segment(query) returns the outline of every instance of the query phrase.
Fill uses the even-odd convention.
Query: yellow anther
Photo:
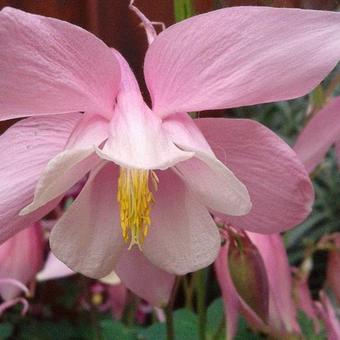
[[[146,236],[147,236],[149,228],[151,224],[150,211],[150,207],[154,200],[153,195],[148,186],[149,170],[144,170],[120,168],[120,175],[118,181],[117,201],[119,202],[120,208],[120,219],[123,238],[125,241],[130,243],[129,250],[135,243],[140,250]],[[159,181],[155,172],[151,171],[152,183],[156,192]]]

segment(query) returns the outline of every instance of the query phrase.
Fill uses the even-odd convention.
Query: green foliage
[[[263,339],[260,335],[253,333],[250,329],[247,323],[244,318],[241,317],[239,320],[238,329],[238,331],[234,339],[235,340],[259,340]]]
[[[179,309],[174,312],[174,327],[175,331],[176,339],[197,340],[198,338],[198,320],[197,315],[187,309]],[[166,328],[165,323],[156,323],[151,326],[147,328],[140,331],[138,335],[138,339],[149,340],[155,339],[160,340],[166,339]]]
[[[174,7],[175,21],[178,22],[190,17],[194,15],[194,11],[193,7],[192,0],[174,0]]]
[[[117,339],[128,340],[132,340],[137,339],[137,330],[133,328],[129,328],[121,322],[116,320],[113,321],[109,319],[101,321],[101,332],[103,339],[104,340],[113,340]]]
[[[13,325],[8,322],[5,322],[0,324],[0,339],[5,339],[9,338],[12,334],[14,329]]]
[[[310,340],[323,340],[327,339],[323,325],[320,322],[320,331],[317,335],[314,328],[314,326],[313,321],[307,317],[304,313],[300,311],[298,315],[298,321],[304,338]]]
[[[207,326],[206,324],[207,338],[209,340],[222,340],[225,338],[225,334],[224,311],[223,302],[222,298],[217,298],[210,304],[207,310]]]

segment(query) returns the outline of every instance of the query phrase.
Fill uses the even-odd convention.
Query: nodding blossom
[[[145,103],[134,75],[123,56],[87,31],[63,21],[30,14],[11,8],[0,11],[0,120],[28,117],[16,123],[0,136],[1,178],[0,207],[0,240],[5,240],[55,207],[65,192],[88,173],[89,177],[78,197],[53,228],[50,238],[51,249],[58,258],[73,270],[95,278],[105,277],[114,269],[123,282],[131,282],[145,293],[153,291],[155,304],[162,304],[169,296],[175,274],[185,274],[209,265],[215,260],[220,248],[220,236],[211,214],[222,215],[231,223],[250,231],[268,234],[293,227],[308,215],[313,199],[313,190],[307,174],[293,151],[279,138],[260,124],[249,120],[215,119],[191,119],[187,112],[226,108],[291,99],[308,93],[335,67],[340,55],[340,13],[258,7],[234,7],[211,12],[185,20],[166,29],[157,36],[150,22],[139,12],[151,43],[146,53],[144,65],[145,80],[152,100],[151,108]]]

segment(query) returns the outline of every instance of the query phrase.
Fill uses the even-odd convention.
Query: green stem
[[[174,11],[176,23],[192,16],[193,16],[194,12],[192,4],[192,0],[174,0]]]
[[[138,299],[133,293],[129,292],[128,295],[128,300],[129,302],[126,306],[123,315],[123,319],[125,324],[129,327],[133,326],[133,325],[135,321],[136,310],[138,303]]]
[[[224,325],[225,322],[224,317],[223,317],[220,322],[216,331],[212,338],[212,340],[216,340],[220,339],[221,333],[223,331]]]
[[[172,306],[169,304],[165,309],[166,320],[166,324],[167,340],[174,340],[175,338],[174,330],[173,313],[173,306]]]
[[[205,287],[206,281],[206,271],[203,269],[194,273],[195,277],[196,293],[197,311],[198,315],[198,325],[199,339],[202,340],[206,340],[206,307],[205,303],[206,295]]]
[[[193,302],[192,304],[193,296],[193,280],[187,275],[183,277],[183,285],[185,296],[185,308],[186,308],[192,311],[193,309]]]
[[[167,307],[165,308],[166,322],[167,340],[174,340],[175,338],[174,328],[173,315],[173,309],[177,293],[179,286],[180,280],[179,276],[178,278],[177,276],[174,284],[169,302]]]

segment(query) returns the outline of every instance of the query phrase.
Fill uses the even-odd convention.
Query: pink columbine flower
[[[232,279],[228,262],[230,242],[227,238],[226,245],[223,246],[215,263],[215,268],[219,284],[221,289],[225,307],[227,330],[227,339],[233,339],[237,331],[238,315],[242,314],[253,328],[264,332],[276,337],[283,337],[299,333],[300,331],[296,318],[296,309],[293,302],[292,289],[292,283],[287,254],[280,234],[266,235],[247,232],[246,234],[257,249],[262,259],[266,276],[268,281],[269,295],[262,298],[268,300],[268,317],[261,315],[245,301],[244,297],[239,294]],[[263,285],[261,278],[256,278],[254,274],[252,279],[261,281],[248,285],[249,289]],[[254,294],[259,294],[259,290],[256,288]]]
[[[303,163],[304,163],[308,172],[311,173],[322,160],[331,146],[335,145],[336,154],[339,165],[340,165],[340,97],[333,97],[325,107],[315,114],[301,132],[295,144],[294,149]]]
[[[21,231],[12,237],[0,246],[0,279],[12,279],[22,283],[23,285],[27,285],[32,282],[43,264],[44,245],[41,228],[41,226],[37,223]],[[3,300],[9,300],[18,296],[22,291],[21,287],[10,284],[6,285],[1,283],[0,288],[0,294]]]
[[[44,245],[41,227],[38,223],[36,223],[14,235],[0,246],[0,298],[5,301],[0,304],[0,317],[5,310],[18,303],[23,304],[22,314],[26,313],[28,309],[28,303],[26,299],[20,296],[24,292],[28,297],[29,293],[27,286],[35,280],[35,276],[42,266],[43,260],[43,253]]]
[[[213,263],[220,249],[220,235],[209,212],[217,212],[241,228],[260,233],[272,233],[293,227],[309,214],[313,196],[313,190],[307,174],[292,150],[269,130],[252,120],[200,119],[193,121],[185,112],[241,106],[293,98],[306,94],[322,80],[336,64],[340,55],[340,13],[252,7],[236,7],[215,11],[194,17],[172,26],[156,36],[151,24],[143,16],[144,26],[148,29],[150,45],[145,57],[144,70],[146,83],[152,99],[152,109],[145,104],[134,75],[121,55],[88,32],[63,21],[29,14],[10,8],[0,11],[0,120],[31,116],[14,125],[0,137],[1,153],[0,240],[6,239],[53,208],[68,189],[86,174],[90,173],[88,181],[78,197],[52,230],[50,242],[53,253],[71,269],[99,279],[114,269],[126,285],[128,280],[146,292],[155,285],[155,301],[164,302],[170,293],[174,274],[185,274]]]
[[[340,322],[336,314],[336,310],[333,306],[332,303],[324,291],[321,291],[319,295],[320,295],[320,302],[316,302],[315,305],[320,317],[324,322],[328,340],[338,340],[340,337]]]

